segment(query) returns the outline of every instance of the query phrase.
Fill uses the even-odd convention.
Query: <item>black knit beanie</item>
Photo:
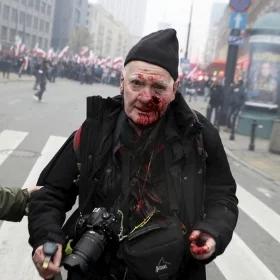
[[[167,70],[176,82],[178,75],[178,64],[179,60],[178,55],[178,41],[175,30],[170,28],[171,29],[160,30],[156,32],[150,34],[142,38],[129,52],[125,60],[124,66],[132,61],[138,60],[157,65]]]

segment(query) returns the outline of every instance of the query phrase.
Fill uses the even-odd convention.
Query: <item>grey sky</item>
[[[178,37],[183,54],[185,51],[189,19],[191,0],[148,0],[148,5],[146,21],[144,34],[146,34],[158,29],[158,21],[170,23],[172,27],[176,29],[178,33]],[[191,34],[189,50],[194,60],[198,60],[206,40],[209,27],[209,19],[212,4],[216,2],[229,3],[229,0],[193,0],[193,13],[191,29]]]
[[[199,60],[202,51],[206,40],[209,27],[209,19],[212,4],[216,2],[229,3],[229,0],[147,0],[147,11],[144,32],[145,35],[158,29],[158,22],[164,22],[168,23],[177,30],[180,47],[183,54],[185,51],[187,34],[190,10],[191,2],[194,1],[193,9],[192,26],[189,50],[194,60]],[[98,0],[88,0],[93,3]]]

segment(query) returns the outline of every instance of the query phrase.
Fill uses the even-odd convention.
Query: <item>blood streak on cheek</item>
[[[153,96],[151,101],[150,104],[152,110],[156,112],[157,112],[160,116],[166,107],[167,107],[168,103],[166,99],[155,96]]]

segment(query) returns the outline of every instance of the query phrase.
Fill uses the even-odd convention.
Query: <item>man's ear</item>
[[[179,86],[179,78],[174,82],[173,87],[173,92],[175,95]]]
[[[124,79],[123,74],[121,74],[120,81],[120,94],[123,95],[124,91]]]

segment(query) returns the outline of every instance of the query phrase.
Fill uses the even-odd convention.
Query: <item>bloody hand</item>
[[[198,230],[194,230],[191,234],[189,238],[190,244],[190,251],[194,258],[201,260],[209,258],[215,251],[216,243],[212,236],[206,233],[202,232]]]

